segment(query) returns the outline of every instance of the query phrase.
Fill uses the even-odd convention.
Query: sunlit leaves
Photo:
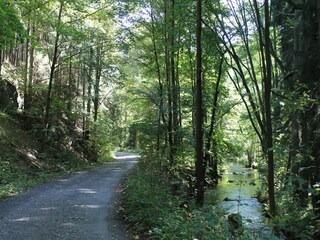
[[[25,31],[23,26],[19,18],[12,2],[10,4],[8,1],[4,0],[0,0],[0,49],[4,48],[6,46],[13,47],[15,40],[18,39],[19,41],[23,41],[23,39]]]

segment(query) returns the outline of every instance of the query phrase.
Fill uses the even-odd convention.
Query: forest
[[[314,0],[59,0],[0,0],[0,197],[7,197],[62,173],[98,164],[109,159],[114,150],[140,152],[141,160],[127,178],[122,213],[136,239],[320,239],[320,0]],[[249,227],[254,220],[241,215],[240,191],[245,192],[247,185],[253,185],[255,190],[249,197],[257,200],[264,230]],[[239,192],[239,199],[224,198],[222,202],[238,206],[238,212],[229,214],[214,199],[217,192],[233,184],[234,191]],[[232,175],[242,175],[244,171],[253,171],[255,178],[249,180],[230,180]],[[251,202],[243,204],[249,212]],[[238,173],[234,166],[243,166]],[[229,176],[228,183],[221,182]]]

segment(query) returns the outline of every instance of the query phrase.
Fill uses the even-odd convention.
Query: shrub
[[[145,157],[139,163],[135,169],[131,173],[127,181],[127,190],[126,201],[127,219],[138,235],[147,235],[151,239],[180,239],[197,239],[201,240],[226,239],[232,239],[227,223],[213,206],[207,206],[202,209],[197,209],[192,202],[188,202],[178,196],[172,196],[167,174],[161,170],[160,160],[155,157]]]

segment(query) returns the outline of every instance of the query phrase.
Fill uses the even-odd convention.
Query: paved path
[[[119,186],[120,181],[127,171],[135,165],[138,157],[137,155],[122,153],[117,153],[116,159],[98,168],[73,174],[31,190],[24,194],[9,199],[0,203],[0,240],[113,240],[124,240],[129,239],[128,235],[125,231],[121,221],[117,220],[115,212],[115,200],[118,192],[120,191]]]

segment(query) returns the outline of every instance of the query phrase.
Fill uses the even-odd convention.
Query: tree
[[[266,71],[264,81],[265,108],[266,120],[266,142],[267,146],[268,166],[268,193],[269,197],[270,211],[273,216],[276,214],[276,208],[274,184],[274,159],[273,136],[272,123],[271,114],[272,116],[271,107],[271,99],[272,77],[272,65],[270,49],[271,49],[270,36],[269,1],[265,0],[264,4],[265,24],[265,45],[266,67]]]
[[[202,0],[197,0],[196,14],[197,16],[196,41],[197,55],[196,60],[197,58],[196,65],[197,63],[196,94],[195,109],[196,113],[195,122],[196,145],[195,143],[196,161],[196,186],[197,192],[196,201],[199,206],[203,206],[204,202],[204,194],[205,172],[206,168],[204,160],[203,143],[203,114],[202,91],[202,45],[201,41],[202,33]]]
[[[61,32],[62,19],[62,15],[63,9],[65,2],[61,0],[58,12],[58,16],[55,28],[55,36],[54,45],[51,62],[49,80],[47,95],[45,107],[44,123],[45,131],[45,138],[49,137],[48,136],[48,131],[50,127],[49,122],[49,121],[51,106],[52,90],[54,77],[57,65],[59,54],[59,44]]]
[[[1,74],[3,55],[3,51],[6,47],[11,48],[12,48],[15,42],[15,41],[22,42],[23,40],[23,35],[25,32],[24,28],[19,18],[18,17],[16,12],[12,3],[8,3],[8,2],[4,0],[0,0],[0,20],[1,24],[0,29],[0,80],[1,78]]]

